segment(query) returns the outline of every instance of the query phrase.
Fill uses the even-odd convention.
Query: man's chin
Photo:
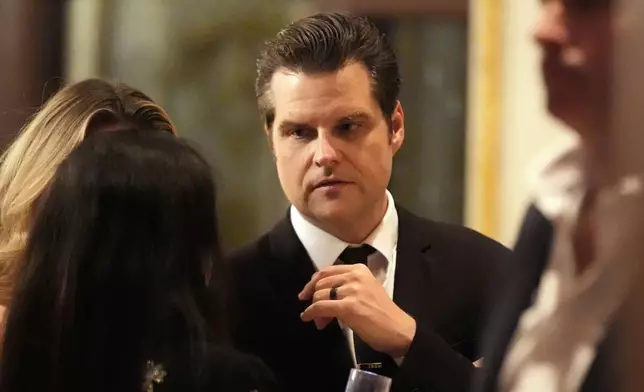
[[[576,105],[570,102],[570,98],[563,97],[559,95],[551,94],[547,96],[547,109],[550,114],[555,118],[559,120],[564,123],[568,124],[576,115],[577,110]]]
[[[338,223],[338,224],[351,218],[352,212],[355,212],[356,208],[351,208],[345,203],[341,202],[338,200],[334,200],[330,201],[325,201],[321,203],[318,203],[310,208],[312,215],[319,221],[331,223]]]
[[[588,113],[587,110],[569,102],[554,98],[549,97],[547,105],[548,111],[551,115],[570,129],[575,132],[582,135],[590,131],[593,126],[601,122],[597,113]]]
[[[339,220],[343,220],[348,218],[350,214],[350,209],[339,207],[341,208],[319,208],[313,209],[313,215],[317,217],[320,220],[330,221]]]

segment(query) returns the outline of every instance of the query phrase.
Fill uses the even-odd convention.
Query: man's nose
[[[561,1],[552,0],[543,3],[539,18],[533,29],[532,36],[536,43],[543,47],[547,47],[555,45],[563,45],[568,38],[568,33],[565,21],[565,9]]]
[[[324,167],[331,167],[335,166],[339,162],[340,156],[339,152],[334,142],[333,137],[321,132],[316,142],[317,143],[315,152],[314,161],[317,166]]]

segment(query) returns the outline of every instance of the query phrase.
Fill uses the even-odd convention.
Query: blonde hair
[[[110,129],[124,129],[135,124],[145,129],[175,133],[175,128],[166,112],[143,93],[124,84],[114,84],[98,79],[90,79],[65,87],[45,103],[39,111],[23,128],[17,138],[0,159],[0,305],[9,305],[16,273],[25,244],[31,221],[31,212],[35,202],[49,185],[58,166],[81,142],[90,133]]]

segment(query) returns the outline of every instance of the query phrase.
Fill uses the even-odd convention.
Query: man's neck
[[[564,122],[578,134],[583,158],[583,173],[584,179],[587,189],[592,190],[598,190],[611,185],[617,180],[616,166],[616,162],[612,153],[612,149],[610,133],[610,122],[606,120],[606,117],[597,115],[591,118],[579,119],[575,121]]]
[[[615,161],[612,155],[611,146],[609,140],[605,140],[606,132],[581,135],[581,145],[583,156],[583,167],[584,179],[587,189],[596,191],[611,185],[616,181],[616,176]]]
[[[615,162],[611,154],[610,142],[606,140],[607,132],[595,132],[581,135],[581,146],[583,157],[583,171],[585,187],[585,191],[579,211],[577,221],[573,233],[573,243],[577,275],[581,274],[594,262],[596,242],[596,222],[594,218],[595,203],[599,190],[608,187],[616,181]]]
[[[385,216],[388,206],[388,198],[386,194],[378,208],[374,208],[373,212],[358,219],[354,219],[340,222],[324,222],[312,223],[339,239],[350,244],[360,244],[364,242],[378,226]]]

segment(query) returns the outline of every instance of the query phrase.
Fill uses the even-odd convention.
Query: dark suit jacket
[[[516,263],[510,267],[503,279],[506,283],[500,300],[496,305],[489,324],[486,329],[483,345],[484,369],[477,376],[472,390],[480,392],[488,392],[497,391],[499,386],[499,375],[510,343],[522,313],[531,306],[543,273],[547,265],[553,242],[553,226],[539,211],[535,206],[531,206],[528,210],[515,247],[515,255]],[[616,372],[611,356],[616,338],[615,332],[616,328],[614,324],[609,329],[604,340],[599,345],[596,357],[581,388],[582,392],[618,391]]]
[[[392,385],[392,391],[414,391],[455,392],[467,390],[473,370],[472,362],[478,358],[477,347],[479,333],[486,316],[491,278],[499,263],[510,257],[510,251],[492,240],[466,228],[424,220],[398,207],[399,225],[394,301],[417,321],[417,333]],[[268,233],[231,255],[237,300],[237,319],[232,330],[236,347],[260,357],[273,371],[280,387],[288,391],[344,391],[350,368],[354,367],[347,342],[336,321],[320,332],[313,323],[303,323],[299,315],[311,303],[301,301],[296,297],[315,271],[311,260],[295,233],[288,215]]]

